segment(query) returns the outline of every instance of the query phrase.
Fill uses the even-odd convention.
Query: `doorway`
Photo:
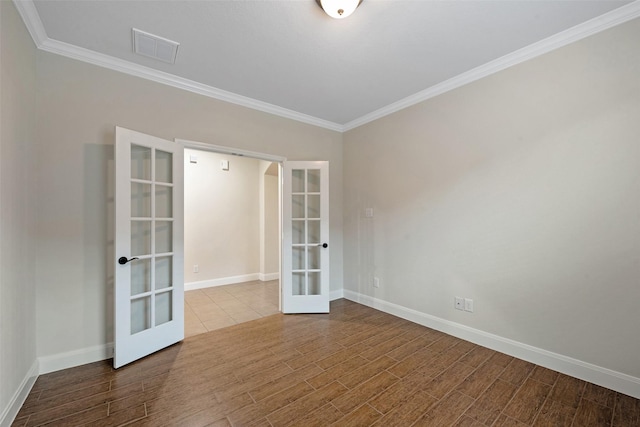
[[[185,178],[185,235],[184,239],[185,271],[185,336],[191,336],[281,312],[279,301],[280,289],[280,259],[279,164],[272,161],[203,150],[196,148],[185,148],[184,174]]]

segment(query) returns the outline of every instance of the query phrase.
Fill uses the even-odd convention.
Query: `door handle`
[[[319,244],[316,246],[322,246],[320,247],[327,248],[328,246],[328,244],[326,243],[322,243],[324,244]]]
[[[124,265],[134,260],[140,259],[138,257],[134,257],[130,259],[127,259],[127,257],[121,257],[118,259],[118,263],[121,265]]]

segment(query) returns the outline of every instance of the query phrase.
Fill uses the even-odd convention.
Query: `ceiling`
[[[40,48],[102,65],[229,101],[340,131],[348,129],[606,28],[640,15],[639,2],[608,0],[593,1],[579,0],[546,1],[538,0],[499,1],[365,0],[352,16],[337,21],[327,16],[314,0],[199,1],[167,0],[54,1],[50,0],[14,0],[30,31]],[[136,28],[180,43],[175,64],[169,64],[132,53],[131,28]]]

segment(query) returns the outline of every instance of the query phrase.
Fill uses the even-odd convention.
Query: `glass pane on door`
[[[321,268],[320,267],[320,257],[321,253],[320,252],[322,248],[319,246],[309,246],[308,249],[308,268],[313,270]]]
[[[306,191],[310,193],[319,193],[321,190],[320,185],[321,171],[318,169],[308,169],[307,172],[307,187]]]
[[[172,153],[170,153],[159,150],[156,149],[155,180],[159,182],[168,183],[172,183],[172,167],[173,157]]]
[[[301,270],[305,269],[305,247],[292,247],[292,270]]]
[[[151,180],[151,148],[132,144],[131,147],[131,179],[147,180],[147,181]]]
[[[130,295],[133,296],[151,291],[151,259],[144,259],[142,260],[138,260],[130,263],[131,267],[131,272],[130,285],[131,291]]]
[[[150,296],[139,298],[131,301],[131,334],[135,334],[141,332],[150,328],[151,323]]]
[[[155,198],[155,218],[172,218],[172,206],[173,202],[172,197],[172,188],[166,186],[156,185]]]
[[[307,218],[318,219],[320,218],[320,195],[307,195]]]
[[[305,170],[292,170],[292,193],[301,193],[305,191]]]
[[[292,218],[296,219],[305,218],[305,195],[292,195]]]
[[[151,221],[131,221],[131,255],[134,256],[146,255],[151,253]]]
[[[293,285],[292,289],[293,295],[306,295],[305,272],[294,272],[292,275],[292,285]]]
[[[320,280],[321,274],[320,272],[308,272],[308,295],[321,295],[321,284]]]
[[[147,218],[151,217],[151,185],[136,182],[132,182],[131,187],[131,217]]]
[[[161,150],[133,145],[131,152],[131,218],[131,257],[145,257],[130,261],[130,310],[131,334],[135,334],[169,322],[173,319],[173,237],[174,233],[173,214],[173,154]]]
[[[156,221],[155,232],[155,253],[167,253],[172,251],[172,246],[173,224],[171,221]]]
[[[292,225],[292,244],[298,244],[305,243],[305,220],[293,220]]]
[[[173,258],[170,256],[166,257],[160,257],[156,258],[155,263],[155,289],[159,290],[171,287],[172,286],[173,268]]]
[[[292,174],[292,187],[291,204],[292,246],[291,250],[292,262],[292,279],[293,285],[292,289],[293,295],[317,295],[321,294],[320,279],[320,274],[317,270],[321,270],[321,223],[320,219],[321,197],[319,193],[321,189],[321,171],[317,169],[293,169]]]
[[[172,320],[172,291],[162,293],[155,295],[155,326],[163,324]]]
[[[320,220],[309,220],[307,223],[308,234],[307,235],[307,243],[312,244],[320,244],[321,235],[320,234]]]

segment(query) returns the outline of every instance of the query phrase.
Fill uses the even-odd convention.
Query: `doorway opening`
[[[184,206],[185,220],[184,248],[185,260],[185,336],[190,336],[275,314],[280,312],[280,162],[276,159],[242,153],[219,147],[207,146],[203,148],[199,143],[184,143],[185,202]]]

